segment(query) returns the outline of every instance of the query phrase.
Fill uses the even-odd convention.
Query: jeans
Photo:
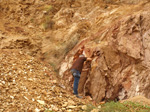
[[[73,93],[76,95],[78,95],[78,87],[80,76],[80,72],[77,70],[73,69],[71,70],[73,77],[74,75],[74,82],[73,89]]]

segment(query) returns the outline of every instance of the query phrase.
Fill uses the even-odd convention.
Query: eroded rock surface
[[[79,91],[86,95],[91,95],[94,100],[99,101],[111,99],[124,99],[136,96],[137,95],[141,95],[150,98],[150,83],[149,81],[150,77],[149,73],[150,73],[149,65],[150,67],[149,58],[149,41],[150,35],[149,37],[150,29],[150,15],[149,11],[142,11],[125,17],[116,22],[111,26],[100,32],[92,41],[87,39],[87,41],[84,40],[75,47],[79,48],[84,45],[85,47],[85,52],[87,56],[93,58],[89,72],[85,73],[84,71],[82,74],[83,75],[81,78],[79,87]],[[69,60],[63,63],[68,63],[68,69],[71,65],[71,59],[69,56],[65,58]],[[77,51],[71,51],[72,54]]]
[[[45,61],[50,63],[55,69],[59,69],[59,65],[62,61],[66,55],[77,43],[83,39],[91,36],[100,30],[106,28],[106,26],[111,25],[114,21],[118,21],[119,18],[128,14],[138,11],[142,9],[142,5],[134,5],[131,3],[138,3],[142,0],[92,0],[94,1],[81,0],[48,0],[50,1],[42,0],[0,0],[0,28],[1,32],[5,34],[9,37],[8,35],[17,36],[24,36],[30,38],[34,38],[33,40],[37,39],[41,42],[38,46],[40,50],[38,48],[38,53]],[[146,1],[148,0],[143,0],[142,1]]]

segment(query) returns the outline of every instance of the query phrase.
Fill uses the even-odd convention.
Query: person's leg
[[[80,78],[80,72],[76,70],[72,70],[72,74],[74,77],[74,82],[73,89],[73,93],[77,96],[75,97],[81,98],[82,98],[82,97],[78,95],[78,86]]]
[[[78,86],[80,77],[74,77],[74,88],[73,86],[74,94],[75,94],[77,98],[82,98],[82,96],[79,96],[78,93]]]
[[[73,90],[75,95],[78,95],[78,89],[79,79],[81,78],[77,77],[74,77],[74,83]]]

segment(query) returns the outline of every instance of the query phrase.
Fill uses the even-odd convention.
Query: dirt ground
[[[8,112],[25,111],[29,112],[33,111],[37,111],[35,112],[42,111],[50,109],[48,110],[60,111],[69,110],[76,111],[81,110],[81,107],[85,104],[85,100],[78,99],[71,93],[67,91],[66,90],[67,87],[61,83],[61,82],[54,74],[50,67],[47,67],[46,65],[35,58],[30,56],[26,54],[21,51],[15,50],[0,50],[0,62],[1,60],[0,67],[0,111],[3,112],[10,111]]]

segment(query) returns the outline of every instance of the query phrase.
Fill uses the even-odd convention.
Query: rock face
[[[54,68],[54,69],[58,69],[60,63],[72,48],[82,39],[90,36],[96,32],[100,29],[105,27],[105,26],[109,25],[114,21],[130,12],[131,8],[133,12],[141,9],[141,7],[133,10],[133,7],[128,4],[124,5],[120,5],[120,3],[137,3],[142,0],[95,0],[91,1],[83,0],[48,0],[50,1],[44,0],[1,0],[0,3],[0,33],[4,33],[9,39],[8,33],[10,35],[18,35],[22,35],[29,38],[35,38],[41,42],[38,46],[40,49],[35,46],[32,50],[34,53],[34,55],[38,52],[43,60],[50,63]],[[3,42],[6,39],[2,39]],[[143,0],[141,1],[147,1]],[[1,35],[0,38],[1,41]]]
[[[75,54],[73,53],[77,51],[74,49],[78,49],[84,45],[85,47],[85,54],[93,59],[89,67],[89,71],[81,73],[81,78],[79,86],[79,91],[85,95],[91,95],[94,100],[99,101],[110,99],[124,99],[132,97],[138,95],[142,95],[150,99],[150,81],[149,83],[150,77],[150,68],[149,70],[150,62],[150,48],[149,44],[150,36],[150,13],[147,11],[141,11],[123,18],[118,21],[111,26],[107,28],[100,32],[98,32],[96,36],[90,39],[84,40],[74,48],[66,58],[66,61],[62,65],[66,64],[66,68],[71,66],[72,59],[71,54]],[[60,68],[60,76],[66,69],[62,69],[64,66]],[[88,66],[87,62],[85,65]]]

